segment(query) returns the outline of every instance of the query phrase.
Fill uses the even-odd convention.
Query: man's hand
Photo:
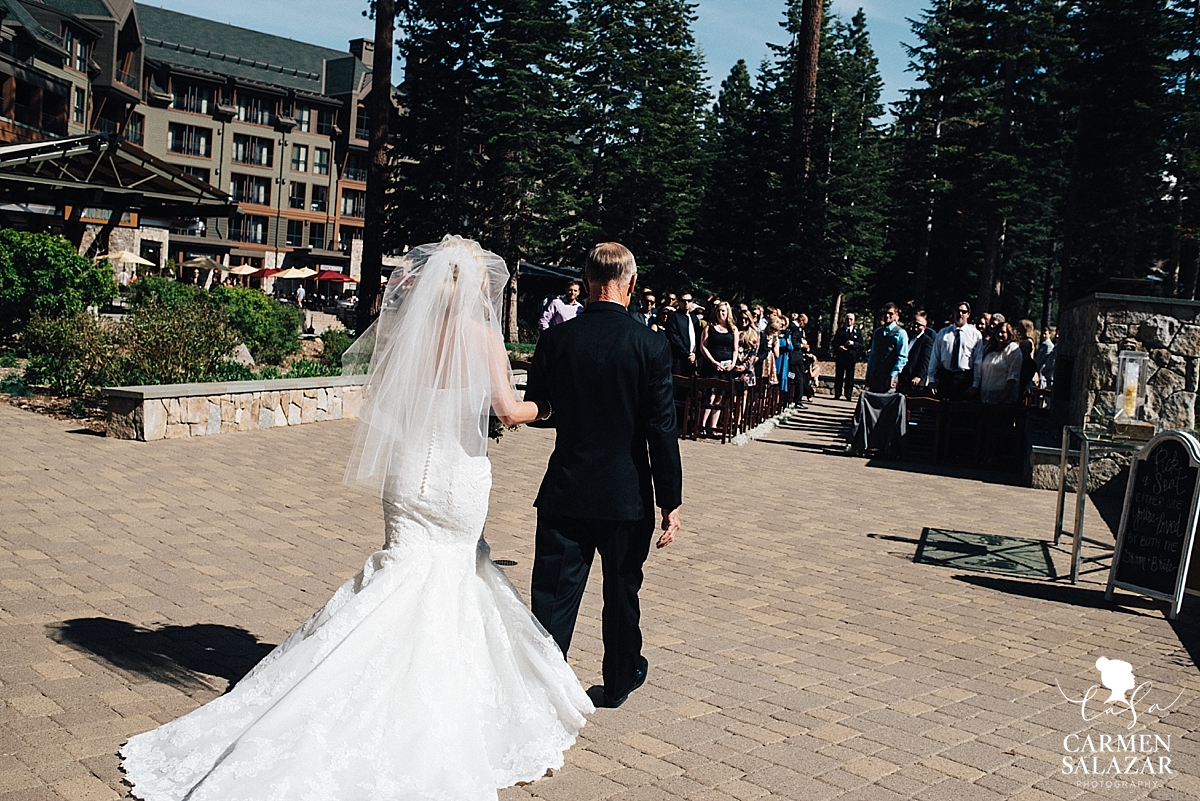
[[[694,364],[696,363],[696,354],[697,353],[693,352],[688,354],[688,359],[689,363]]]
[[[895,375],[890,378],[890,386],[891,390],[895,391],[898,386],[898,376]]]
[[[660,549],[670,544],[674,539],[676,534],[680,529],[680,521],[679,510],[678,507],[672,510],[662,510],[662,520],[661,527],[663,531],[656,544],[656,548]]]

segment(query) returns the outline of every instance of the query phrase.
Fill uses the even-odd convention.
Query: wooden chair
[[[934,398],[911,396],[906,399],[907,413],[908,417],[904,442],[904,454],[906,458],[924,462],[937,462],[941,428],[942,402]]]
[[[692,439],[701,438],[720,439],[722,445],[729,440],[733,419],[733,399],[735,391],[733,381],[714,378],[706,379],[698,377],[695,381],[695,395],[697,400],[696,429]],[[706,412],[719,412],[718,431],[701,430],[700,427]]]
[[[695,377],[673,375],[673,381],[675,392],[675,401],[679,438],[684,439],[688,438],[695,439],[695,428],[697,424],[695,410],[696,393],[695,388]]]

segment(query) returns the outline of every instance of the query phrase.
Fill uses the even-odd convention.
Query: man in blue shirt
[[[895,303],[887,303],[880,311],[881,325],[872,333],[870,354],[868,362],[866,381],[868,391],[879,393],[896,391],[900,374],[906,365],[909,345],[907,332],[899,324],[899,312]]]

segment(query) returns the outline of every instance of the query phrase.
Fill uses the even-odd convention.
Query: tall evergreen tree
[[[633,249],[643,267],[670,280],[690,267],[687,261],[702,178],[702,126],[708,97],[703,85],[702,64],[690,27],[694,17],[693,6],[685,0],[577,0],[575,22],[582,45],[576,54],[574,95],[578,132],[585,149],[585,216],[589,224],[578,232],[591,239],[618,239]]]

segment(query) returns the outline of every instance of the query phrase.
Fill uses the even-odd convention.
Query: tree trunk
[[[990,312],[993,299],[998,299],[1000,293],[999,264],[1003,250],[1007,221],[1000,216],[988,221],[983,262],[980,274],[978,305],[979,312]]]
[[[820,39],[824,0],[803,0],[801,25],[797,45],[797,58],[796,91],[793,113],[795,117],[798,196],[802,205],[807,195],[815,114]]]
[[[515,343],[520,341],[518,318],[518,296],[519,260],[512,265],[510,273],[510,280],[505,290],[504,333],[506,341]]]
[[[356,333],[363,333],[378,316],[381,297],[380,287],[385,236],[385,191],[389,177],[387,148],[391,120],[394,113],[391,98],[392,69],[396,12],[394,0],[374,0],[375,26],[375,45],[372,70],[372,86],[368,101],[370,131],[363,245]]]

